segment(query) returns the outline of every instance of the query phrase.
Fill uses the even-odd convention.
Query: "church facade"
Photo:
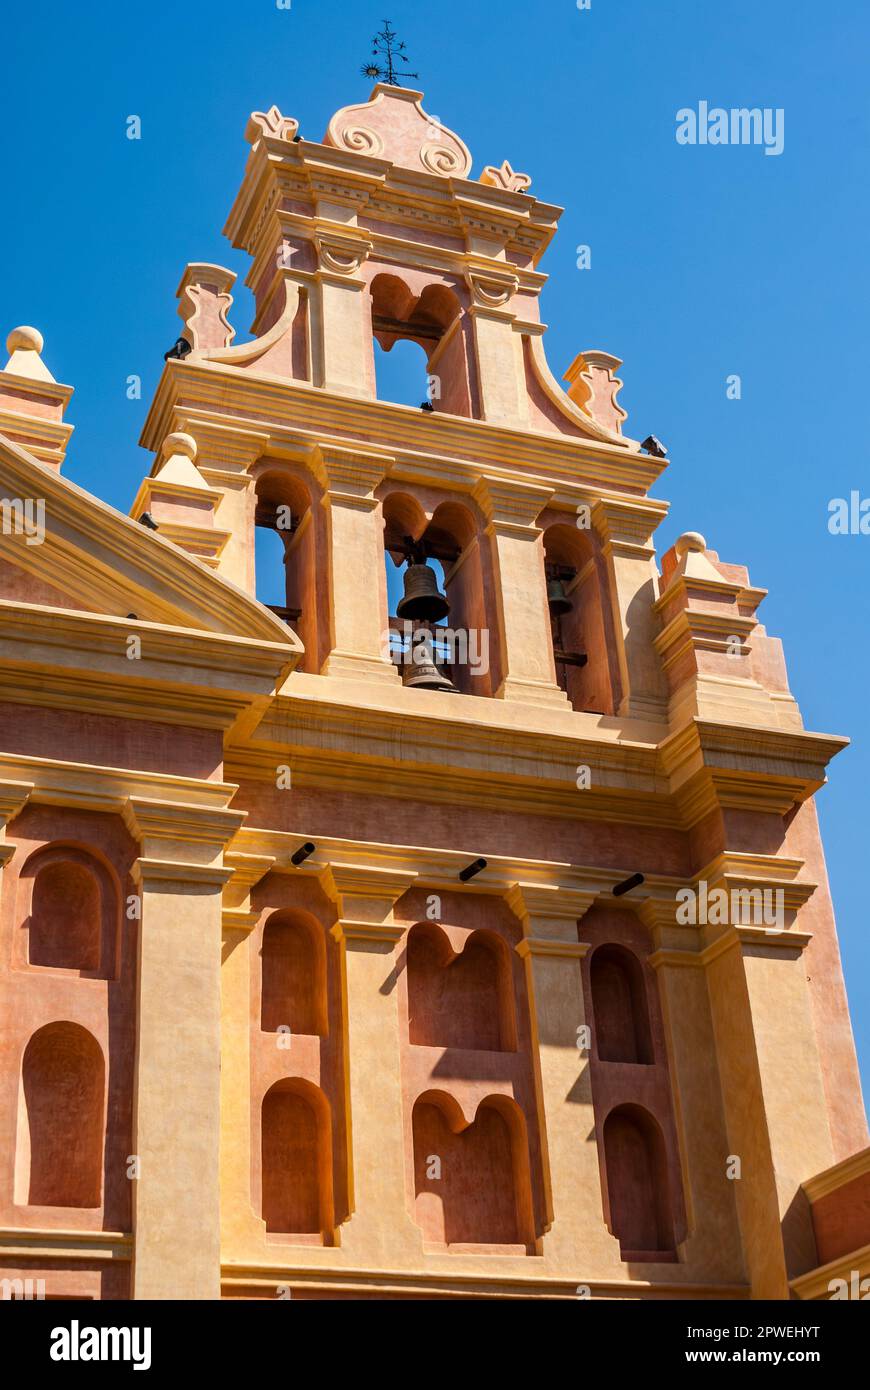
[[[46,1297],[113,1299],[823,1298],[870,1275],[870,1152],[814,797],[846,739],[805,731],[777,642],[757,618],[764,591],[692,531],[656,558],[663,449],[626,434],[616,356],[584,348],[559,382],[546,361],[539,264],[560,216],[506,160],[475,175],[465,142],[424,111],[420,92],[378,84],[367,102],[339,110],[318,142],[275,108],[250,116],[247,165],[225,231],[248,254],[256,314],[249,342],[234,343],[230,270],[190,263],[177,290],[183,331],[163,370],[141,439],[155,461],[125,517],[64,477],[69,388],[54,380],[36,329],[14,329],[0,383],[0,866],[0,1278],[7,1298],[38,1284]],[[427,390],[419,408],[377,399],[374,352],[410,340],[425,354]],[[257,536],[276,545],[283,603],[258,602]]]

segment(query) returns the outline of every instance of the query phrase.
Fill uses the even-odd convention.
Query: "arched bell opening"
[[[622,1260],[634,1262],[652,1262],[675,1259],[675,1235],[666,1149],[661,1129],[651,1114],[640,1105],[628,1104],[616,1107],[608,1115],[604,1123],[603,1139],[610,1232],[619,1240]]]
[[[444,932],[436,923],[417,923],[409,932],[407,948],[409,1035],[410,1044],[481,1051],[516,1051],[517,1042],[510,955],[505,941],[483,928],[471,933],[459,954],[454,952]]]
[[[641,963],[632,951],[615,944],[605,944],[595,947],[590,964],[590,985],[593,1003],[594,1045],[598,1059],[604,1062],[650,1065],[655,1064],[648,1004]]]
[[[376,392],[379,399],[432,411],[471,416],[471,397],[460,297],[447,284],[426,283],[416,295],[406,281],[393,274],[380,272],[371,280],[370,291]],[[402,360],[400,367],[394,368],[393,354],[398,346]],[[415,354],[407,344],[414,344],[419,351]]]
[[[415,1191],[415,1218],[426,1242],[444,1246],[484,1246],[498,1252],[506,1247],[528,1251],[533,1245],[534,1229],[527,1133],[523,1114],[510,1096],[490,1095],[480,1102],[473,1121],[468,1125],[456,1100],[443,1091],[426,1091],[415,1103],[412,1115]]]
[[[437,504],[429,517],[415,498],[392,491],[383,500],[391,652],[407,687],[491,696],[493,688],[492,628],[487,618],[488,601],[476,517],[460,503],[444,502]]]
[[[328,618],[324,608],[326,597],[322,584],[318,584],[319,565],[318,556],[325,553],[318,518],[308,486],[301,479],[281,470],[268,470],[259,475],[256,485],[255,521],[255,596],[287,623],[299,636],[305,649],[298,669],[317,672],[326,653],[319,650],[322,636],[328,630]]]
[[[617,706],[614,691],[617,665],[611,615],[607,603],[607,582],[603,558],[588,533],[566,523],[555,523],[545,528],[543,537],[548,606],[557,682],[567,694],[574,710],[611,715]]]

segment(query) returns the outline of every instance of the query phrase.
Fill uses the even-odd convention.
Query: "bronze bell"
[[[448,678],[435,665],[432,635],[421,628],[415,635],[417,641],[412,641],[410,649],[404,660],[402,667],[402,684],[409,688],[438,690],[456,693],[456,688]]]
[[[547,586],[547,594],[548,606],[551,617],[560,617],[572,611],[573,605],[565,591],[564,582],[560,579],[555,578],[549,580]]]
[[[403,618],[435,622],[449,614],[449,604],[447,598],[439,590],[437,577],[433,569],[425,563],[408,563],[403,577],[404,594],[396,609],[397,616]]]

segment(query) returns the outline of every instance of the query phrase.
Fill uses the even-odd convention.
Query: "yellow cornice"
[[[0,1231],[0,1258],[12,1260],[115,1261],[127,1262],[132,1258],[133,1233],[107,1230],[83,1230],[54,1227],[50,1228],[30,1227],[25,1228],[3,1227]]]
[[[823,1171],[804,1181],[801,1185],[809,1201],[813,1203],[863,1176],[870,1174],[870,1147],[866,1147],[854,1154]]]
[[[795,803],[806,799],[824,785],[826,764],[850,742],[838,736],[738,724],[728,725],[696,717],[663,741],[659,750],[661,771],[667,779],[688,827],[718,807],[764,811],[781,816],[787,813]]]
[[[477,473],[515,469],[518,477],[556,483],[572,483],[595,489],[610,488],[645,494],[663,471],[662,461],[626,448],[568,435],[523,429],[438,412],[425,414],[411,407],[332,392],[308,383],[219,363],[186,360],[167,361],[139,442],[156,452],[166,434],[186,423],[196,432],[196,420],[230,426],[232,418],[224,412],[229,393],[234,401],[240,426],[269,433],[269,454],[310,449],[329,438],[350,447],[355,439],[390,452],[432,456],[477,464]]]
[[[870,1243],[844,1255],[824,1265],[811,1270],[789,1282],[792,1292],[801,1300],[816,1300],[824,1297],[831,1298],[830,1283],[836,1279],[844,1279],[849,1286],[854,1271],[860,1280],[870,1275]]]
[[[19,754],[0,753],[0,802],[7,788],[7,800],[13,803],[12,815],[27,801],[19,796],[23,787],[31,786],[30,799],[35,804],[68,806],[86,810],[120,813],[131,797],[149,798],[161,802],[176,802],[189,808],[201,807],[205,814],[226,809],[238,789],[235,784],[163,773],[149,772]]]
[[[294,784],[410,799],[529,813],[687,829],[712,810],[725,807],[782,815],[824,783],[824,762],[845,744],[841,739],[792,731],[727,726],[696,720],[672,736],[653,723],[560,710],[539,712],[502,702],[466,696],[443,696],[293,673],[249,741],[231,740],[226,749],[227,775],[238,781],[273,781],[277,764],[291,762]],[[590,768],[590,787],[577,788],[577,768]],[[402,758],[396,756],[397,738],[401,740]]]
[[[395,219],[410,224],[424,234],[451,229],[456,236],[485,234],[507,248],[522,248],[537,263],[552,238],[563,209],[529,195],[463,178],[450,177],[404,168],[384,159],[305,140],[293,142],[262,133],[251,150],[242,183],[223,231],[234,245],[252,252],[257,250],[265,216],[278,195],[291,193],[296,201],[309,202],[314,210],[319,200],[352,205],[358,218],[386,221]]]
[[[127,618],[0,600],[0,695],[11,702],[90,711],[139,719],[162,721],[225,729],[256,705],[258,720],[264,704],[292,667],[298,653],[278,643],[174,627]],[[130,637],[140,639],[140,657],[128,659]],[[288,635],[298,649],[301,645],[288,628]]]
[[[297,868],[290,859],[304,837],[302,833],[271,830],[244,823],[232,841],[226,861],[232,865],[237,854],[265,855],[274,861],[271,871],[319,880],[330,898],[347,895],[358,898],[397,898],[407,887],[432,888],[485,896],[501,896],[521,916],[529,916],[528,903],[548,905],[530,916],[530,920],[557,917],[579,919],[592,904],[629,907],[639,911],[644,901],[655,900],[664,907],[673,903],[677,889],[686,885],[682,879],[650,873],[637,897],[614,899],[611,890],[637,867],[632,864],[613,869],[499,855],[487,855],[487,868],[471,881],[461,882],[458,874],[475,854],[475,846],[463,851],[311,835],[316,851]]]
[[[464,1271],[454,1267],[412,1272],[324,1264],[321,1250],[312,1250],[311,1264],[300,1263],[298,1250],[285,1264],[224,1261],[221,1267],[222,1285],[228,1289],[260,1288],[274,1296],[276,1285],[293,1284],[325,1293],[368,1293],[382,1297],[391,1293],[443,1299],[523,1299],[577,1301],[578,1286],[588,1287],[592,1298],[623,1299],[642,1299],[648,1294],[657,1301],[714,1299],[747,1300],[752,1296],[748,1285],[657,1281],[642,1279],[595,1279],[578,1272],[566,1280],[530,1273],[528,1260],[500,1258],[498,1271]],[[457,1257],[444,1252],[445,1259],[456,1261]]]

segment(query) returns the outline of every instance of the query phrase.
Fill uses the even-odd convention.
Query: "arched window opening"
[[[605,603],[607,589],[602,557],[587,533],[576,527],[557,523],[546,528],[544,534],[545,569],[552,640],[557,682],[567,694],[574,710],[611,715],[615,708],[613,673],[617,668],[612,618]]]
[[[609,1229],[619,1239],[622,1258],[628,1261],[650,1261],[673,1256],[675,1245],[666,1155],[662,1134],[654,1119],[641,1106],[625,1105],[611,1111],[605,1122],[603,1135],[610,1216]]]
[[[397,340],[388,348],[381,347],[380,342],[375,337],[374,351],[376,391],[378,400],[420,408],[430,405],[430,383],[427,357],[424,348],[409,339]]]
[[[483,931],[474,932],[467,938],[463,950],[455,954],[446,936],[436,924],[419,923],[410,930],[407,949],[409,1037],[411,1044],[485,1051],[510,1051],[516,1048],[515,1024],[509,963],[499,941]]]
[[[450,1246],[528,1247],[532,1239],[532,1209],[524,1124],[514,1102],[502,1097],[482,1100],[472,1123],[467,1125],[454,1099],[441,1093],[427,1093],[415,1103],[412,1119],[415,1178],[415,1219],[427,1242]]]
[[[33,882],[28,941],[28,960],[31,965],[79,970],[86,972],[98,971],[100,964],[103,907],[99,883],[93,873],[81,863],[55,858],[44,863],[37,869]]]
[[[429,410],[470,416],[470,390],[460,302],[456,293],[446,285],[428,284],[416,298],[408,285],[396,275],[381,273],[375,276],[370,287],[377,395],[379,399]]]
[[[654,1060],[648,1005],[642,967],[634,953],[618,945],[604,945],[596,948],[591,957],[590,975],[594,1020],[594,1040],[599,1061],[652,1065]]]
[[[407,687],[489,696],[493,691],[494,666],[483,569],[475,519],[463,505],[445,502],[437,506],[429,520],[415,499],[391,492],[383,503],[391,650]]]
[[[15,1201],[21,1205],[94,1208],[101,1206],[105,1067],[101,1047],[87,1030],[71,1022],[57,1022],[41,1028],[28,1042],[22,1064],[15,1176]]]
[[[264,1096],[261,1115],[262,1216],[267,1231],[302,1239],[316,1237],[325,1243],[330,1242],[333,1227],[330,1116],[328,1102],[322,1092],[312,1084],[295,1079],[278,1082]]]
[[[325,978],[325,953],[317,924],[308,921],[303,915],[279,912],[272,915],[264,927],[261,951],[261,1031],[276,1032],[289,1029],[291,1034],[325,1035],[327,1031]]]
[[[297,633],[305,648],[299,670],[318,671],[322,655],[318,647],[319,636],[328,627],[324,607],[328,599],[319,580],[317,526],[308,489],[300,479],[285,471],[271,470],[259,476],[256,487],[255,530],[255,596]]]
[[[285,566],[286,551],[284,541],[272,518],[268,520],[258,520],[255,529],[255,553],[256,597],[263,604],[283,616],[286,609],[287,585]]]

